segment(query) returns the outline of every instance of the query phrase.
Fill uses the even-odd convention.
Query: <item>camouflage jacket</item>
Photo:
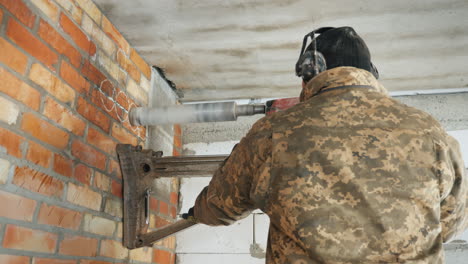
[[[444,263],[442,244],[468,227],[467,197],[468,182],[464,175],[464,167],[457,142],[444,131],[436,120],[426,113],[403,104],[389,97],[385,89],[369,72],[351,67],[340,67],[323,72],[310,81],[301,94],[301,103],[287,110],[260,119],[233,150],[230,156],[214,175],[209,185],[198,196],[194,209],[196,220],[209,225],[227,225],[246,216],[253,210],[259,208],[270,217],[270,227],[266,263],[440,263]]]

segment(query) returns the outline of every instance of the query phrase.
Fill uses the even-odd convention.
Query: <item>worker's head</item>
[[[375,66],[372,64],[369,49],[365,43],[351,27],[341,27],[337,28],[329,27],[316,29],[305,36],[299,59],[296,64],[296,75],[302,78],[305,84],[319,73],[326,70],[343,66],[350,66],[366,70],[370,72],[378,79],[378,72]],[[305,48],[309,36],[313,41]]]

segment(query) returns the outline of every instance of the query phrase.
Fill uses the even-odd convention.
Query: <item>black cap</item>
[[[369,50],[363,39],[358,35],[352,27],[340,27],[327,30],[316,37],[317,45],[317,51],[321,52],[325,58],[327,66],[327,69],[330,69],[342,66],[350,66],[366,70],[374,74],[375,77],[378,78],[378,72],[374,65],[372,64]],[[311,50],[313,49],[312,45],[308,45],[307,50]]]

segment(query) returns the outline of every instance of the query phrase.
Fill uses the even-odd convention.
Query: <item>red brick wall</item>
[[[76,264],[147,263],[167,264],[175,261],[175,237],[157,243],[154,247],[129,251],[122,246],[122,181],[115,151],[116,143],[145,144],[146,130],[142,127],[130,127],[127,116],[130,107],[147,104],[150,87],[151,69],[91,0],[0,0],[0,264],[7,264]],[[177,192],[178,184],[175,179],[169,197],[155,196],[152,200],[151,228],[155,229],[174,221],[177,212],[178,196]],[[175,156],[180,152],[180,129],[176,129],[175,148]]]

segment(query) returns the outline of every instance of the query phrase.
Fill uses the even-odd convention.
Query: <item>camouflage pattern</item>
[[[458,143],[443,130],[437,121],[428,114],[400,103],[390,97],[385,89],[369,72],[351,67],[340,67],[323,72],[310,81],[301,94],[301,103],[283,112],[277,113],[259,120],[235,148],[197,199],[194,209],[196,221],[210,225],[227,225],[246,216],[253,210],[259,208],[271,218],[266,263],[437,263],[444,263],[442,244],[466,229],[468,224],[468,185]]]

